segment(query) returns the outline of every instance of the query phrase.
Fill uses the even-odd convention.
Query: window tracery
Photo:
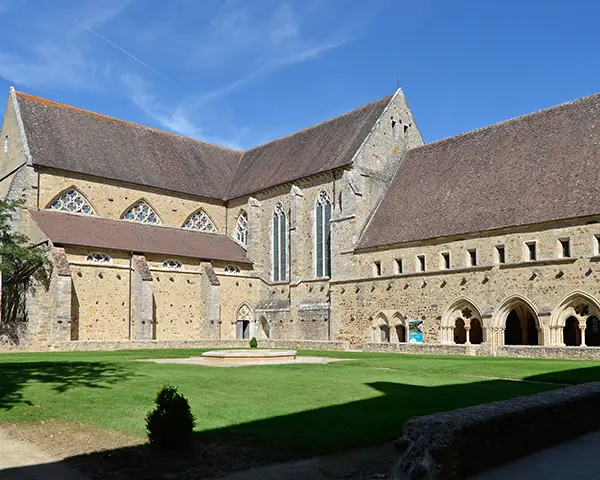
[[[96,263],[108,264],[112,262],[112,258],[107,255],[102,253],[92,253],[87,256],[86,259],[87,262]]]
[[[247,213],[242,210],[239,215],[237,220],[235,236],[235,240],[243,247],[247,247],[248,235],[248,220]]]
[[[215,232],[216,228],[211,220],[204,210],[200,210],[188,218],[184,225],[184,228],[189,229],[207,232]]]
[[[94,210],[87,200],[75,189],[70,189],[59,196],[52,202],[49,208],[53,210],[70,212],[71,213],[77,213],[87,215],[95,215]]]
[[[144,201],[139,201],[123,214],[122,218],[126,220],[134,221],[142,223],[146,223],[159,225],[162,223],[159,218],[155,211]]]
[[[182,263],[176,260],[164,260],[162,267],[166,269],[181,270],[183,267]]]

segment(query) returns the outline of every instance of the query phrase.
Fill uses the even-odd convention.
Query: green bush
[[[187,399],[177,391],[177,387],[166,385],[158,393],[156,399],[156,406],[154,410],[149,411],[145,419],[150,443],[165,449],[179,449],[189,444],[196,421],[192,413]]]
[[[258,347],[258,343],[256,337],[252,337],[249,344],[250,346],[250,348],[256,348]]]

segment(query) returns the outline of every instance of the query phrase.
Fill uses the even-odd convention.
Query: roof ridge
[[[16,95],[39,104],[68,109],[109,120],[111,120],[130,125],[137,128],[148,129],[163,134],[174,136],[180,138],[186,139],[214,147],[238,153],[243,153],[245,150],[239,150],[224,146],[208,142],[191,137],[163,130],[126,120],[71,105],[51,100],[42,97],[15,90]]]
[[[296,135],[316,128],[328,123],[339,119],[350,114],[364,109],[384,100],[389,99],[395,95],[391,94],[370,102],[337,115],[326,119],[314,124],[295,131],[281,137],[278,137],[243,151],[246,153],[276,142],[289,138]]]
[[[581,102],[587,101],[594,97],[599,97],[600,93],[595,93],[545,108],[513,117],[465,132],[452,136],[444,138],[412,148],[407,151],[425,150],[429,147],[433,147],[443,143],[452,141],[489,130],[493,130],[502,127],[506,124],[520,122],[544,113],[569,107]]]

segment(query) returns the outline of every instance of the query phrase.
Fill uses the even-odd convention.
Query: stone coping
[[[297,354],[296,350],[289,350],[263,349],[254,348],[250,349],[217,350],[210,351],[202,353],[202,357],[209,358],[216,360],[222,360],[242,362],[250,360],[258,360],[267,361],[271,360],[278,361],[282,359],[295,359]]]
[[[466,477],[533,452],[596,430],[600,428],[600,382],[594,382],[542,393],[409,419],[404,425],[403,436],[394,443],[401,456],[395,468],[395,478],[450,480]]]

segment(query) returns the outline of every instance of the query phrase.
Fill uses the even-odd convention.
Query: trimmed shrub
[[[156,406],[154,410],[149,411],[145,419],[150,443],[165,449],[180,449],[189,444],[196,421],[192,413],[187,399],[177,391],[177,387],[166,385],[157,393],[156,402]]]
[[[256,348],[258,347],[258,343],[256,337],[252,337],[249,344],[250,346],[250,348]]]

